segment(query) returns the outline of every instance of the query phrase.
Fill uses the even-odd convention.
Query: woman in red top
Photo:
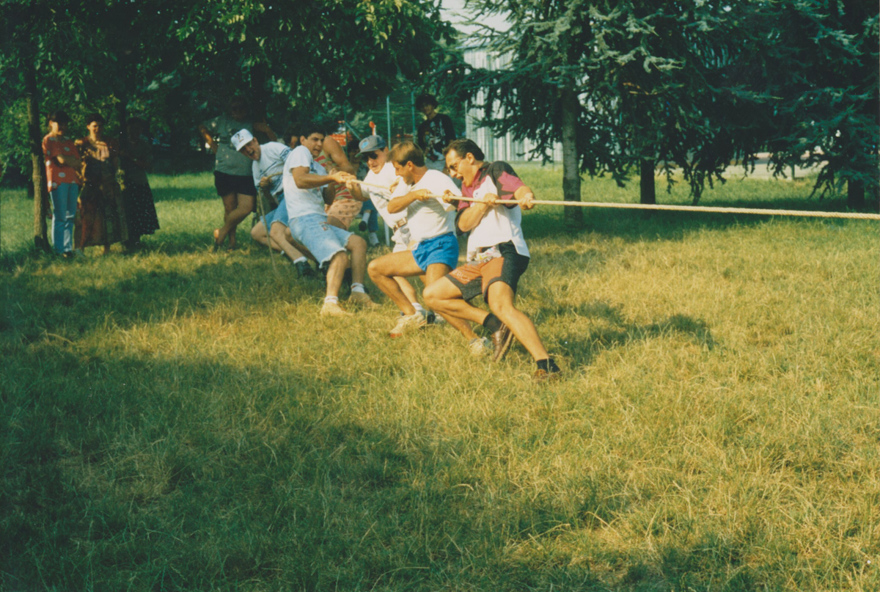
[[[49,132],[42,140],[42,146],[47,171],[48,187],[51,196],[53,213],[52,239],[55,252],[66,257],[73,257],[73,235],[77,206],[77,199],[81,182],[78,171],[81,167],[81,162],[75,142],[65,136],[70,119],[66,112],[59,110],[50,114],[48,118]]]
[[[78,249],[98,245],[103,245],[103,254],[109,253],[111,244],[125,241],[128,236],[120,187],[116,179],[119,149],[117,141],[104,136],[104,118],[98,114],[92,114],[87,117],[87,128],[90,134],[76,142],[83,160],[83,172],[84,184],[80,200],[79,226],[76,237]]]

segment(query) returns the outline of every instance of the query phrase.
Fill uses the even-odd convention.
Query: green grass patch
[[[0,590],[617,590],[622,591],[877,590],[880,586],[880,328],[878,284],[878,228],[876,222],[588,210],[584,231],[564,231],[561,208],[537,207],[523,222],[533,257],[517,298],[566,372],[557,384],[533,386],[531,359],[518,344],[498,366],[468,357],[463,339],[447,326],[392,340],[385,337],[397,315],[391,302],[351,319],[320,319],[321,290],[296,279],[291,269],[239,232],[240,251],[212,255],[210,233],[223,213],[209,174],[151,178],[161,227],[140,252],[66,261],[30,253],[33,208],[23,192],[0,192],[0,299],[0,467]],[[812,181],[733,180],[702,197],[704,204],[840,210],[841,199],[807,200]],[[518,167],[540,199],[560,199],[560,170]],[[584,182],[584,201],[637,201],[636,190],[599,179]],[[686,189],[679,184],[663,203],[689,203]]]

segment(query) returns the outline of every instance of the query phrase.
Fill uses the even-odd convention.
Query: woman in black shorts
[[[230,101],[228,113],[210,120],[199,126],[200,135],[216,155],[214,177],[217,194],[221,197],[224,207],[224,225],[213,231],[214,250],[218,250],[228,236],[230,251],[236,247],[236,231],[238,224],[242,221],[253,211],[256,193],[252,173],[252,161],[234,149],[230,142],[232,136],[241,129],[246,129],[252,133],[263,132],[274,142],[275,136],[266,123],[253,123],[248,103],[243,97],[235,97]]]

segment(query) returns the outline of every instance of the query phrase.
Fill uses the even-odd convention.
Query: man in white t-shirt
[[[459,249],[454,227],[454,208],[440,197],[447,191],[460,196],[459,190],[451,178],[438,171],[426,168],[423,152],[414,143],[406,141],[393,146],[389,156],[395,172],[409,188],[405,194],[394,197],[387,205],[387,212],[392,215],[404,213],[406,217],[406,228],[409,232],[408,249],[394,252],[371,261],[368,268],[371,279],[399,308],[403,315],[390,333],[393,338],[412,329],[424,326],[427,322],[426,316],[415,309],[411,298],[404,293],[396,279],[420,275],[425,286],[442,277],[457,266]]]
[[[397,174],[393,165],[389,159],[389,150],[385,141],[381,136],[371,135],[358,142],[359,154],[366,162],[369,170],[364,180],[364,185],[352,180],[347,184],[354,199],[370,199],[387,226],[394,231],[392,238],[394,243],[392,253],[408,251],[411,236],[405,211],[392,214],[388,212],[388,205],[393,198],[409,193],[409,187]],[[406,277],[394,276],[394,280],[399,286],[401,291],[416,312],[427,319],[429,315],[419,302],[416,290]],[[401,319],[390,333],[390,337],[400,337],[409,328],[413,327],[414,323],[407,324],[402,317],[407,316],[405,311],[401,311]],[[389,189],[392,185],[396,186],[393,192]]]
[[[330,174],[313,159],[321,153],[325,134],[321,128],[313,124],[306,124],[300,131],[300,145],[293,149],[286,158],[282,178],[289,228],[294,239],[304,245],[314,256],[320,267],[326,269],[327,287],[321,315],[337,316],[350,314],[339,306],[338,295],[346,269],[350,263],[352,270],[352,279],[350,303],[365,306],[376,306],[365,292],[363,284],[366,266],[366,241],[357,235],[328,224],[324,206],[332,201],[334,196],[330,183],[344,184],[355,177],[348,173],[340,171]]]
[[[252,169],[254,184],[258,190],[269,195],[277,205],[270,212],[263,212],[258,223],[252,228],[251,235],[254,240],[284,253],[295,268],[299,276],[305,278],[317,278],[317,274],[309,264],[305,254],[306,249],[294,241],[287,225],[287,211],[283,195],[282,174],[285,160],[291,149],[280,142],[270,142],[261,145],[247,129],[241,129],[230,139],[233,147],[249,159],[253,160]]]
[[[424,292],[425,301],[431,308],[440,313],[470,340],[472,353],[490,350],[486,338],[479,339],[471,328],[470,323],[482,324],[492,335],[495,361],[501,360],[515,336],[533,357],[538,366],[533,379],[540,381],[557,378],[561,372],[545,349],[532,321],[514,306],[515,293],[519,279],[529,265],[530,257],[521,228],[522,210],[534,207],[534,196],[530,188],[523,183],[509,164],[502,162],[485,163],[482,150],[472,140],[460,139],[450,143],[445,152],[446,164],[450,173],[462,180],[462,195],[480,202],[459,202],[458,229],[469,233],[466,264],[428,286]],[[471,305],[467,302],[481,293],[491,309],[489,313]],[[446,200],[456,202],[454,194],[449,193]]]

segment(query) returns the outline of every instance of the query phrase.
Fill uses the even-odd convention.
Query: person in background
[[[87,115],[86,121],[89,135],[76,141],[82,160],[83,170],[82,174],[84,183],[80,197],[79,226],[76,232],[75,247],[80,250],[90,246],[103,246],[102,254],[107,255],[110,251],[111,244],[125,241],[128,237],[124,206],[120,188],[116,178],[118,167],[119,149],[117,141],[104,136],[105,120],[99,113]]]
[[[351,194],[345,185],[330,183],[334,196],[333,202],[327,207],[326,211],[329,223],[344,230],[348,230],[353,220],[360,212],[363,203],[352,198]],[[331,175],[338,171],[354,175],[356,170],[349,160],[345,151],[333,137],[327,135],[324,139],[322,151],[314,160],[320,165]]]
[[[147,174],[152,168],[152,152],[147,134],[148,130],[147,122],[140,118],[134,117],[127,120],[127,144],[123,146],[120,155],[123,174],[123,195],[126,211],[128,227],[128,238],[125,246],[130,249],[139,248],[142,235],[150,235],[160,228]]]
[[[47,172],[48,189],[51,197],[53,214],[52,239],[54,252],[67,258],[73,257],[73,236],[77,207],[77,200],[81,183],[79,171],[82,165],[77,147],[74,141],[66,136],[70,119],[66,112],[59,110],[50,114],[48,118],[49,133],[42,139],[42,146]]]
[[[446,168],[443,151],[450,142],[455,139],[455,134],[452,120],[448,115],[437,113],[438,103],[435,97],[430,94],[422,94],[416,99],[415,106],[426,118],[417,128],[416,143],[424,152],[426,165],[429,169],[442,171]]]
[[[380,242],[377,234],[379,213],[376,208],[371,198],[362,202],[362,206],[360,214],[361,218],[358,229],[362,231],[368,232],[367,242],[370,247],[378,246]],[[349,159],[356,170],[355,176],[360,180],[364,180],[371,173],[371,169],[359,147],[368,138],[365,138],[358,143],[352,141],[347,145]],[[354,198],[360,199],[350,187],[349,188]]]
[[[224,225],[213,232],[214,250],[218,250],[228,237],[230,251],[236,247],[236,231],[238,226],[254,209],[254,202],[256,194],[251,173],[251,161],[233,148],[230,142],[233,135],[241,129],[246,129],[252,134],[258,131],[266,134],[271,141],[277,138],[267,124],[253,122],[248,103],[243,97],[236,96],[230,101],[228,113],[209,120],[198,127],[200,135],[216,156],[214,174],[216,191],[223,201],[224,211]]]

